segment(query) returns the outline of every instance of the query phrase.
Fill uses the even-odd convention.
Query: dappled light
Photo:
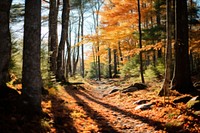
[[[101,0],[0,0],[0,114],[0,133],[200,133],[200,31],[200,1],[194,0]]]

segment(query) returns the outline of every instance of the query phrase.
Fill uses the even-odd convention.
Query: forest
[[[5,133],[82,133],[183,133],[200,133],[200,128],[200,17],[200,0],[0,0],[0,132]]]

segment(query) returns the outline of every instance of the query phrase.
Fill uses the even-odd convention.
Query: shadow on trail
[[[72,118],[70,117],[70,113],[72,112],[71,110],[67,108],[68,107],[64,105],[65,103],[65,101],[59,98],[52,95],[46,100],[50,100],[51,102],[51,107],[52,105],[51,109],[50,109],[53,114],[54,121],[53,125],[56,129],[56,132],[61,133],[65,132],[66,133],[77,133],[77,131],[75,127],[74,128],[74,123]]]
[[[22,104],[21,96],[17,91],[13,89],[3,85],[4,86],[0,86],[0,133],[27,133],[27,132],[31,133],[35,132],[35,133],[39,132],[38,133],[42,131],[41,123],[41,119],[40,115],[36,114],[34,114],[30,111],[31,112],[28,111],[24,112]]]
[[[147,117],[140,116],[136,114],[134,114],[130,112],[119,108],[110,104],[105,103],[98,100],[96,99],[100,99],[95,97],[86,90],[81,90],[83,91],[76,89],[78,90],[67,90],[66,88],[66,90],[69,94],[73,96],[78,100],[80,100],[81,99],[77,97],[75,93],[79,94],[80,95],[81,95],[89,100],[98,104],[102,106],[115,112],[117,112],[127,117],[134,119],[139,120],[144,123],[146,123],[150,126],[155,128],[155,130],[164,130],[168,132],[172,132],[179,131],[188,132],[184,130],[182,126],[177,126],[169,125],[171,126],[166,126],[166,123],[158,121],[153,120]],[[87,105],[86,106],[84,102],[85,108],[88,108],[88,110],[92,109]],[[88,112],[89,114],[91,113],[89,112]],[[94,119],[96,118],[95,116]]]
[[[110,125],[109,126],[109,121],[105,119],[105,117],[101,115],[90,107],[89,105],[84,102],[84,100],[83,100],[76,95],[79,94],[79,91],[74,90],[70,90],[66,88],[65,87],[66,92],[74,98],[79,104],[79,106],[82,106],[84,111],[85,111],[88,116],[95,121],[98,126],[99,130],[99,132],[104,133],[120,133]]]

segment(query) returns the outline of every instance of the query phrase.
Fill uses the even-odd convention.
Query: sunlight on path
[[[102,101],[102,100],[100,101],[96,99],[92,99],[94,98],[92,96],[88,94],[83,91],[80,91],[78,95],[81,99],[85,101],[92,109],[96,111],[103,116],[109,121],[109,124],[116,128],[121,133],[131,133],[135,132],[148,133],[153,132],[155,133],[160,131],[154,131],[156,130],[152,127],[150,128],[147,123],[143,123],[139,120],[132,118],[127,115],[123,114],[125,113],[120,113],[119,110],[122,111],[122,109],[118,109],[117,106],[115,111],[115,106],[110,106],[109,108],[109,104]],[[163,132],[165,131],[161,131],[159,132]]]
[[[166,131],[158,130],[156,131],[153,126],[149,126],[148,122],[144,122],[145,120],[141,121],[140,118],[133,118],[137,116],[127,114],[125,114],[130,112],[126,111],[125,111],[117,106],[108,104],[103,100],[99,98],[94,96],[85,90],[76,90],[71,88],[64,90],[60,90],[59,94],[61,99],[68,101],[66,105],[68,109],[69,108],[73,110],[70,115],[70,116],[73,120],[74,124],[74,126],[78,132],[83,133],[81,132],[90,133],[94,132],[97,133],[105,133],[103,132],[110,133],[131,133],[135,132],[140,133],[155,133],[164,132]]]

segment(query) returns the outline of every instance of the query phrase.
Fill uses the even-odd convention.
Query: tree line
[[[75,21],[78,22],[78,35],[76,35],[75,42],[79,42],[82,35],[83,36],[84,13],[87,5],[87,8],[93,7],[97,3],[102,1],[92,1],[86,0],[82,1],[56,0],[45,1],[39,0],[34,1],[28,0],[25,1],[25,5],[22,3],[12,5],[13,0],[6,0],[0,2],[0,8],[1,6],[0,15],[2,20],[0,23],[1,27],[0,34],[1,43],[0,44],[0,55],[1,59],[0,70],[0,87],[1,91],[5,91],[8,89],[7,84],[11,79],[11,74],[9,69],[11,65],[12,60],[11,58],[13,41],[12,43],[12,35],[10,29],[10,22],[20,22],[24,23],[23,31],[23,35],[22,72],[22,90],[21,97],[22,111],[32,113],[41,113],[41,95],[44,88],[41,73],[41,45],[42,41],[41,32],[42,21],[45,21],[45,16],[42,16],[42,11],[45,6],[48,5],[49,16],[48,17],[48,24],[49,28],[48,37],[48,47],[49,73],[55,76],[56,80],[66,83],[68,82],[68,72],[71,76],[75,75],[78,63],[80,57],[79,53],[80,49],[79,46],[74,48],[73,53],[71,50],[71,43],[69,39],[71,30],[70,29],[71,26],[70,23],[73,23],[70,18],[70,9],[78,9],[78,20]],[[58,37],[57,28],[59,23],[58,16],[61,11],[61,33],[60,40]],[[84,47],[82,43],[82,61],[84,62]],[[82,76],[84,74],[84,66],[82,62]],[[62,4],[62,10],[60,7]],[[59,39],[60,41],[58,44]]]
[[[159,95],[168,95],[170,87],[182,93],[187,93],[194,90],[191,79],[191,73],[198,70],[198,56],[195,60],[194,55],[199,56],[197,51],[193,49],[197,45],[198,36],[194,37],[194,34],[198,34],[198,27],[199,23],[198,19],[198,1],[189,1],[185,0],[183,1],[175,0],[177,1],[166,0],[155,0],[150,1],[146,0],[142,1],[139,0],[135,1],[130,1],[126,0],[122,2],[112,0],[114,1],[105,1],[102,12],[100,10],[101,24],[98,29],[99,34],[87,36],[87,39],[94,43],[93,47],[96,49],[96,55],[91,54],[91,59],[100,56],[102,59],[107,61],[109,73],[113,72],[115,75],[122,72],[122,69],[127,62],[131,62],[131,58],[139,55],[138,59],[139,69],[136,69],[140,72],[141,82],[145,83],[144,72],[151,63],[155,69],[159,59],[165,61],[165,69],[164,82]],[[97,58],[94,63],[96,67],[96,70],[99,70],[98,64],[100,64]],[[113,71],[109,65],[112,61],[113,63]],[[109,58],[113,50],[113,59]],[[100,78],[101,74],[97,74],[99,80]],[[109,74],[109,78],[114,75]],[[118,61],[115,61],[116,57]],[[196,67],[194,69],[194,63]],[[99,48],[99,44],[101,44]]]

